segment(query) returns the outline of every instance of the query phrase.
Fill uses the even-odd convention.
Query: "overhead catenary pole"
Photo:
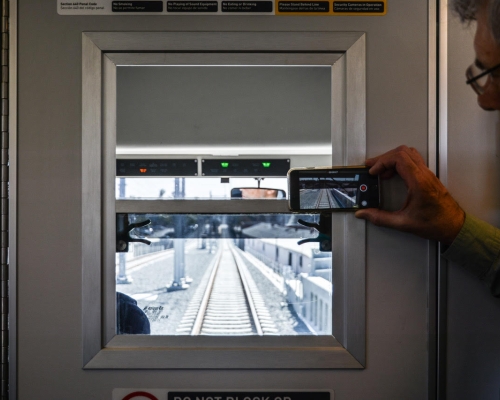
[[[175,215],[174,218],[175,239],[173,239],[174,243],[174,273],[173,280],[167,288],[169,291],[182,290],[190,288],[185,275],[185,240],[183,237],[182,217],[179,215]],[[185,194],[185,178],[175,178],[174,183],[174,199],[184,198]]]

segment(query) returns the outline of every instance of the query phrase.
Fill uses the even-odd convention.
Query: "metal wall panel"
[[[114,387],[149,387],[235,389],[306,389],[329,388],[335,390],[335,399],[421,399],[427,397],[427,284],[428,262],[426,240],[368,225],[367,254],[367,369],[360,371],[329,370],[265,371],[254,370],[166,371],[82,371],[81,366],[82,323],[81,258],[81,189],[82,185],[81,156],[81,35],[83,31],[239,30],[262,31],[359,31],[367,33],[367,155],[372,156],[402,143],[408,143],[427,155],[428,54],[427,49],[427,3],[409,0],[393,1],[385,17],[270,17],[240,16],[222,17],[198,16],[194,17],[58,16],[55,3],[39,0],[30,0],[19,3],[18,162],[18,272],[17,287],[18,293],[18,393],[20,399],[47,398],[109,398]],[[385,186],[386,204],[395,208],[404,196],[404,188],[395,181]]]

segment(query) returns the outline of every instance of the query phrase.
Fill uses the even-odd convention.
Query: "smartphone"
[[[380,190],[379,177],[368,174],[369,167],[361,166],[351,166],[347,167],[329,167],[293,168],[287,173],[289,190],[289,208],[293,211],[317,212],[354,211],[364,208],[378,208],[380,204]]]

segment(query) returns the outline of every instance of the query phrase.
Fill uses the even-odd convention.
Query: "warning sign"
[[[162,389],[114,389],[112,399],[115,400],[167,400],[167,391]]]
[[[368,14],[372,14],[374,13],[381,14],[385,12],[385,6],[384,2],[380,1],[333,1],[333,9],[334,13],[353,13],[357,14],[361,13]]]
[[[168,392],[168,400],[332,400],[330,396],[331,392]]]
[[[269,13],[273,11],[273,2],[271,1],[222,1],[222,12],[241,13]]]
[[[300,1],[278,1],[278,11],[281,13],[285,13],[289,12],[296,13],[296,12],[303,13],[328,13],[330,10],[330,3],[327,1],[311,2],[313,1],[306,2]]]
[[[167,1],[167,11],[170,12],[197,13],[216,12],[219,10],[218,1]]]
[[[112,12],[153,12],[155,13],[163,11],[163,1],[112,1]]]
[[[112,399],[115,400],[334,400],[334,393],[330,390],[306,391],[224,391],[223,390],[217,391],[204,390],[194,391],[185,391],[162,389],[114,389]]]
[[[276,15],[320,15],[343,16],[380,16],[385,15],[387,11],[386,0],[380,0],[376,1],[372,0],[358,1],[311,1],[313,0],[293,1],[276,0]]]

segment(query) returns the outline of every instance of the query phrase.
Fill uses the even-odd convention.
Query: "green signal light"
[[[221,166],[224,168],[227,168],[229,165],[229,163],[227,162],[221,162]]]
[[[270,162],[262,162],[263,167],[265,168],[269,168],[271,164]]]

